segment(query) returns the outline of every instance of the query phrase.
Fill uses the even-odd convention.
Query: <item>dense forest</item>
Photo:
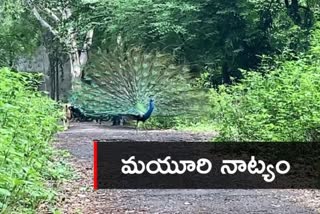
[[[224,141],[319,141],[320,122],[320,2],[316,0],[172,0],[168,1],[152,0],[1,0],[0,5],[0,90],[0,159],[2,165],[0,169],[0,209],[9,210],[17,205],[33,209],[44,198],[52,198],[52,193],[42,189],[42,178],[59,179],[62,165],[48,171],[46,166],[51,157],[46,147],[53,136],[59,129],[56,122],[61,116],[56,107],[56,101],[73,103],[94,114],[120,114],[119,109],[140,99],[145,106],[150,96],[154,96],[157,112],[144,124],[144,128],[171,128],[198,131],[216,131],[220,134],[215,140]],[[40,46],[44,46],[50,55],[70,64],[71,85],[71,89],[65,97],[56,95],[49,97],[36,90],[41,81],[41,74],[29,74],[19,70],[17,64],[19,58],[32,56]],[[50,78],[57,79],[55,87],[59,87],[59,73],[53,73]],[[22,123],[22,118],[30,123]],[[41,155],[41,159],[34,160]]]

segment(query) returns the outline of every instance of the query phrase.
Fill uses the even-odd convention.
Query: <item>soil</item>
[[[93,191],[92,170],[93,160],[92,139],[106,139],[142,141],[206,141],[212,139],[217,133],[200,133],[180,132],[172,130],[160,131],[161,130],[136,131],[135,129],[127,127],[112,127],[108,124],[100,125],[93,123],[72,123],[70,129],[64,132],[57,134],[55,144],[57,148],[69,151],[71,154],[69,161],[75,170],[77,178],[63,184],[60,188],[61,192],[58,207],[62,213],[82,213],[86,214],[111,213],[278,213],[320,213],[320,194],[319,190],[234,190],[230,189],[222,190],[138,190],[101,190]]]

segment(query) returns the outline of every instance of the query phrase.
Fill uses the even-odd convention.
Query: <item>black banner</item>
[[[171,142],[118,142],[94,141],[94,189],[230,189],[264,189],[268,188],[277,189],[307,189],[320,187],[320,154],[319,143],[231,143]]]

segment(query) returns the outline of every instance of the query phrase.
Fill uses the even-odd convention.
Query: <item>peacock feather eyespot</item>
[[[168,114],[168,112],[174,114],[178,111],[185,112],[187,105],[190,92],[188,87],[185,86],[188,84],[186,78],[181,78],[181,73],[186,72],[184,67],[174,64],[172,58],[166,54],[162,54],[159,52],[146,52],[141,48],[132,48],[125,52],[118,50],[111,53],[107,53],[102,51],[93,58],[92,64],[101,66],[89,66],[86,75],[93,80],[91,85],[83,85],[79,91],[73,93],[74,98],[73,102],[81,105],[86,104],[86,109],[94,109],[97,114],[101,113],[113,115],[117,114],[133,116],[131,118],[140,118],[143,114],[143,119],[147,119],[153,114]],[[157,105],[157,112],[154,112],[155,105]]]

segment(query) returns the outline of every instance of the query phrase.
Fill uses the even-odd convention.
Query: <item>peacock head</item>
[[[149,98],[149,103],[153,103],[154,101],[154,95],[150,95]]]
[[[152,98],[150,98],[149,102],[149,106],[154,106],[154,99]]]

